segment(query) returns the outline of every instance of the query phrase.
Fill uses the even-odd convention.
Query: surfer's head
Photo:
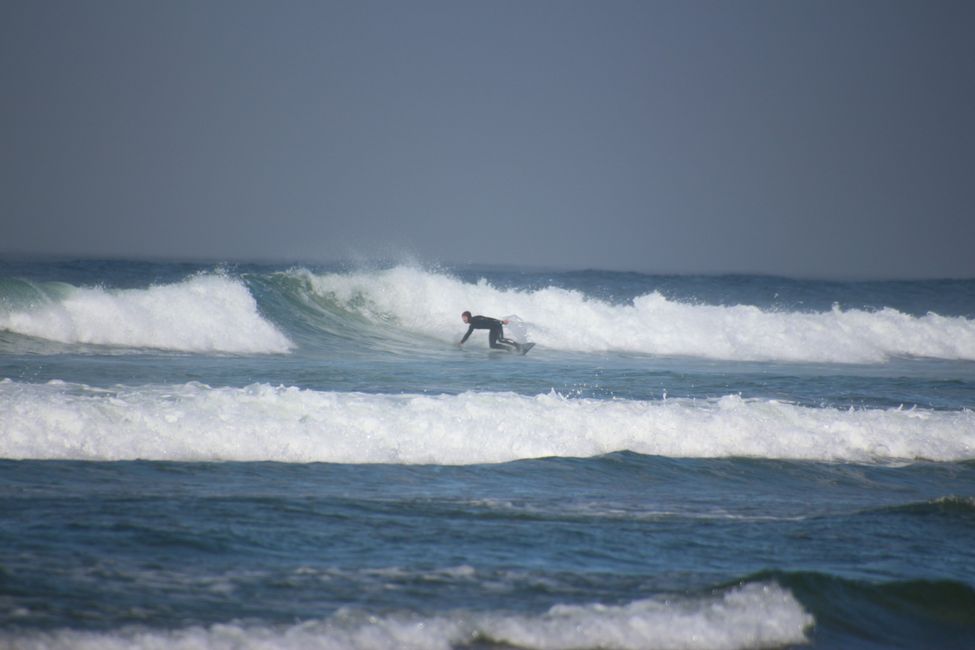
[[[469,311],[464,311],[461,316],[464,323],[469,323],[469,321],[471,317],[471,312]]]

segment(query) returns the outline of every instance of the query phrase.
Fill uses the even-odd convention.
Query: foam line
[[[773,400],[747,400],[735,395],[712,400],[671,399],[660,401],[569,399],[554,393],[526,396],[509,393],[466,393],[458,395],[386,395],[317,391],[257,384],[242,388],[212,388],[198,383],[105,390],[60,382],[25,384],[5,380],[0,383],[0,458],[125,460],[129,459],[434,464],[494,463],[551,456],[589,457],[623,450],[672,457],[742,457],[867,462],[928,460],[955,461],[975,458],[975,411],[810,408]]]
[[[234,648],[241,650],[293,650],[311,648],[323,650],[447,650],[478,640],[507,647],[543,650],[564,650],[587,648],[686,650],[736,650],[748,648],[771,648],[807,642],[805,631],[814,621],[789,592],[774,584],[751,583],[713,597],[695,598],[644,599],[619,606],[595,604],[578,606],[558,605],[539,615],[459,612],[424,617],[407,614],[375,616],[344,609],[328,619],[284,627],[261,626],[233,623],[166,631],[130,629],[102,632],[61,631],[28,633],[18,637],[9,633],[0,636],[10,650],[44,649],[105,650],[168,648],[175,650]]]

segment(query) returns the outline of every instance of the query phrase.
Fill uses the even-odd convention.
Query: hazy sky
[[[0,0],[0,252],[128,257],[337,259],[412,256],[426,263],[488,263],[669,272],[758,272],[805,276],[975,276],[975,3],[927,1],[651,1],[280,1]]]

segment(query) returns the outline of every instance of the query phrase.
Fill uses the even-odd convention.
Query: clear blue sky
[[[243,258],[324,260],[411,255],[425,262],[518,264],[670,272],[751,272],[858,277],[975,277],[975,3],[884,0],[632,2],[551,0],[415,2],[51,0],[0,0],[0,253],[237,259]]]

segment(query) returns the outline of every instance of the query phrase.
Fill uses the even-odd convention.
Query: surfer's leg
[[[511,351],[514,347],[513,342],[503,338],[503,329],[500,327],[490,329],[489,334],[489,344],[491,348]]]
[[[499,325],[497,328],[498,332],[498,341],[509,349],[517,349],[517,344],[513,341],[504,337],[503,327]]]
[[[504,348],[498,342],[499,337],[500,337],[499,333],[498,328],[491,328],[489,331],[489,346],[493,349],[499,349]]]

